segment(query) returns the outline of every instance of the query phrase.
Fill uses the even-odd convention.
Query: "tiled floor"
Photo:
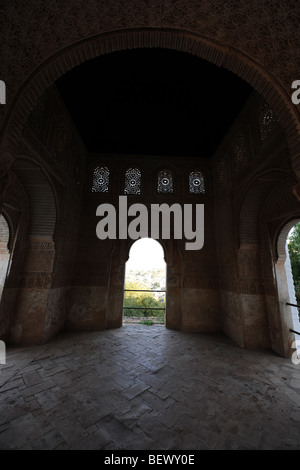
[[[45,345],[31,348],[7,348],[6,365],[0,366],[0,449],[66,449],[187,450],[210,449],[300,449],[300,365],[294,365],[291,360],[282,358],[269,351],[244,351],[223,336],[194,334],[168,330],[161,326],[127,325],[120,329],[97,332],[79,332],[60,335]]]

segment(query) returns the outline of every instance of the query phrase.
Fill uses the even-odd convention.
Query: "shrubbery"
[[[300,305],[300,223],[295,225],[294,229],[290,235],[288,239],[288,248],[290,259],[292,272],[294,283],[296,300],[298,305]],[[300,309],[298,309],[299,315],[300,318]]]
[[[160,283],[160,278],[157,273],[155,278],[155,273],[149,272],[141,272],[127,277],[125,286],[124,307],[133,307],[124,309],[124,316],[155,317],[164,318],[165,312],[165,293],[135,292],[126,292],[126,289],[137,290],[163,290],[165,286]],[[163,310],[151,310],[150,308],[159,308]]]

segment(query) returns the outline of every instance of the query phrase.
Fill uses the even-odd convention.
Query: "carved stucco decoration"
[[[300,19],[300,3],[295,0],[251,0],[215,0],[211,2],[196,0],[154,0],[150,2],[144,0],[110,1],[80,0],[76,2],[52,0],[48,2],[28,0],[24,2],[7,2],[1,7],[0,24],[0,39],[1,79],[7,83],[7,105],[0,107],[0,130],[1,148],[7,148],[13,151],[25,121],[36,101],[46,88],[69,69],[94,56],[113,51],[136,47],[164,47],[189,52],[235,72],[254,86],[274,108],[286,133],[291,153],[293,169],[300,178],[300,125],[299,108],[291,103],[291,83],[300,75],[300,36],[298,30]]]
[[[57,0],[41,1],[28,0],[23,2],[5,2],[1,5],[0,26],[0,36],[1,78],[6,82],[9,101],[29,74],[44,61],[62,49],[78,41],[101,33],[130,28],[175,28],[191,31],[237,49],[256,60],[267,70],[279,79],[288,92],[299,71],[299,40],[300,6],[298,0],[251,0],[215,0],[211,2],[195,0],[154,0],[150,2],[143,0],[113,0],[109,1],[79,0],[75,2],[68,0],[61,2]]]
[[[79,0],[75,2],[68,0],[61,2],[57,0],[41,1],[28,0],[23,2],[5,2],[1,7],[0,27],[1,35],[1,57],[3,80],[13,76],[21,80],[34,68],[51,55],[76,41],[104,32],[128,28],[155,27],[184,29],[199,33],[208,38],[219,40],[257,58],[261,64],[275,75],[280,76],[282,81],[289,87],[299,64],[299,53],[296,49],[300,39],[293,32],[297,33],[300,20],[300,9],[298,0],[251,0],[215,0],[211,2],[195,0],[154,0],[150,2],[141,0],[113,0],[109,1]],[[9,82],[10,88],[15,85]]]

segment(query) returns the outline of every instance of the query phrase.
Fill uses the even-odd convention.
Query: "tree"
[[[126,277],[125,290],[132,290],[132,292],[125,292],[124,299],[124,307],[128,307],[124,311],[124,316],[138,316],[145,317],[150,316],[163,317],[164,315],[165,301],[164,294],[160,293],[140,292],[140,290],[153,290],[160,289],[160,283],[157,288],[156,281],[151,280],[151,273],[145,272],[140,272],[138,279],[136,273],[130,273]],[[162,308],[162,310],[150,310],[149,307],[156,308]],[[149,283],[149,278],[151,282]]]
[[[288,239],[288,248],[290,259],[293,277],[295,281],[296,280],[300,281],[300,223],[294,227],[294,228]]]

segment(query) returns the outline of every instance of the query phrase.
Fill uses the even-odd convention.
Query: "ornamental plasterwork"
[[[231,46],[235,49],[242,52],[260,65],[277,79],[289,93],[292,81],[298,78],[300,58],[300,37],[299,33],[300,15],[300,3],[296,0],[251,0],[215,0],[211,2],[195,0],[154,0],[150,2],[144,0],[112,1],[79,0],[75,2],[68,0],[61,2],[57,0],[41,1],[27,0],[23,2],[2,2],[0,20],[0,41],[1,79],[6,82],[8,103],[12,102],[16,92],[33,71],[52,56],[67,47],[81,40],[103,33],[138,28],[176,29],[196,33],[203,37],[216,41],[223,46]],[[0,106],[0,122],[2,123],[9,106]]]

